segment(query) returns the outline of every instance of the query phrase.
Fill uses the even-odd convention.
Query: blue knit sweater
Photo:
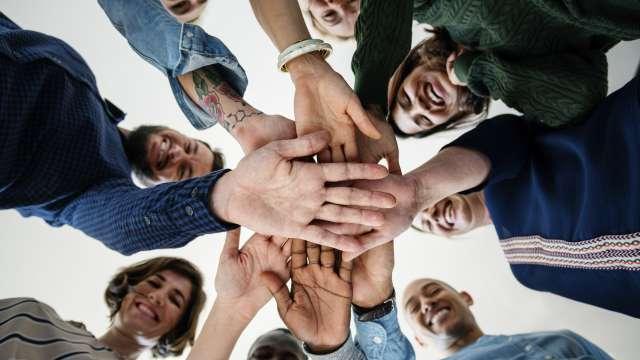
[[[623,88],[610,95],[580,124],[576,126],[553,130],[506,115],[488,120],[449,145],[474,149],[488,156],[491,162],[491,171],[485,182],[478,188],[484,188],[487,205],[505,254],[515,276],[523,285],[640,318],[640,78],[636,77]]]

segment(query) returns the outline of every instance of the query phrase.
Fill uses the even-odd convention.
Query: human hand
[[[350,313],[352,295],[351,284],[351,276],[352,266],[351,262],[342,261],[337,274],[334,270],[336,258],[334,249],[306,242],[299,239],[292,239],[292,245],[291,268],[292,288],[290,293],[285,283],[276,275],[270,272],[263,273],[262,278],[265,284],[276,300],[279,314],[285,324],[297,338],[305,342],[314,353],[326,353],[334,350],[343,344],[349,335]]]
[[[248,154],[257,149],[273,141],[292,139],[296,137],[296,130],[294,121],[280,115],[273,115],[261,114],[255,116],[249,120],[244,122],[242,126],[238,126],[234,131],[234,135],[238,140],[245,154]]]
[[[409,228],[419,209],[418,203],[416,202],[418,185],[413,177],[391,174],[384,179],[373,181],[355,181],[352,186],[363,190],[376,191],[392,194],[396,199],[396,206],[390,209],[383,210],[385,218],[385,223],[380,226],[373,226],[371,231],[360,236],[359,239],[363,245],[363,249],[359,251],[347,253],[343,253],[343,257],[349,260],[353,259],[364,251],[391,241],[397,236]],[[347,226],[340,224],[328,226],[328,230],[339,233],[344,233]]]
[[[227,173],[219,179],[212,192],[211,200],[213,212],[221,219],[243,225],[259,233],[302,239],[343,250],[360,251],[362,246],[355,236],[337,234],[327,230],[325,225],[316,222],[350,223],[377,226],[384,224],[384,218],[378,210],[354,208],[352,206],[365,207],[390,208],[396,204],[393,196],[381,192],[357,189],[343,186],[329,187],[325,183],[359,179],[380,179],[387,176],[387,170],[382,166],[373,164],[343,163],[317,164],[293,159],[315,154],[327,145],[330,136],[327,132],[321,131],[295,139],[276,141],[262,147],[244,158],[233,171]]]
[[[256,233],[239,249],[240,228],[227,232],[225,243],[220,258],[215,278],[215,288],[217,295],[216,302],[224,304],[233,304],[233,308],[251,318],[271,297],[268,289],[264,287],[260,279],[260,272],[270,271],[283,281],[287,281],[290,275],[287,261],[291,252],[290,243],[286,238],[267,236]]]
[[[393,287],[392,276],[394,265],[394,242],[392,241],[371,249],[365,252],[353,260],[352,286],[353,292],[353,296],[352,303],[363,308],[371,308],[382,303],[390,297],[393,292]]]
[[[401,174],[401,170],[399,162],[399,152],[395,134],[389,123],[384,120],[384,117],[379,109],[367,109],[367,111],[375,126],[382,135],[380,139],[375,140],[360,133],[356,133],[356,137],[360,159],[363,163],[378,163],[383,157],[387,161],[389,172],[393,174]]]
[[[313,54],[308,54],[292,60],[287,66],[291,74],[295,86],[294,109],[297,134],[300,136],[320,130],[328,130],[331,136],[329,144],[331,162],[358,161],[358,149],[355,137],[357,128],[365,135],[376,139],[380,138],[381,134],[372,123],[357,97],[341,76],[337,73],[321,58]]]

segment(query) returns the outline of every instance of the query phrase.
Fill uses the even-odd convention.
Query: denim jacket
[[[321,360],[350,360],[354,359],[359,360],[384,360],[388,359],[399,360],[415,360],[415,355],[414,350],[406,337],[401,331],[399,327],[397,315],[398,315],[396,306],[394,306],[392,311],[383,317],[372,321],[359,321],[357,316],[354,312],[353,316],[356,327],[355,341],[349,336],[346,342],[338,349],[332,353],[321,355],[310,353],[305,345],[305,351],[310,359]]]
[[[145,60],[160,70],[167,76],[176,100],[182,111],[195,128],[204,129],[215,125],[218,119],[214,119],[198,107],[183,91],[177,79],[178,76],[209,65],[214,65],[217,71],[241,96],[244,92],[248,82],[246,74],[236,58],[220,39],[209,35],[199,26],[192,24],[182,24],[166,11],[158,0],[97,0],[116,29],[124,36],[132,48]]]

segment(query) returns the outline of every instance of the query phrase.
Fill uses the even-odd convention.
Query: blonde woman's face
[[[123,299],[119,310],[114,319],[114,326],[124,332],[132,335],[139,339],[151,342],[156,341],[175,327],[191,301],[190,297],[192,285],[188,279],[170,270],[163,270],[147,278],[135,285],[132,289]]]
[[[320,30],[339,37],[353,37],[355,32],[355,24],[360,11],[360,0],[309,0],[309,10],[316,22],[321,28]]]

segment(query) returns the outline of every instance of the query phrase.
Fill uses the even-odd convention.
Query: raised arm
[[[255,234],[247,241],[243,247],[239,249],[239,241],[240,229],[227,232],[226,242],[221,254],[215,281],[215,287],[217,296],[211,311],[189,355],[188,360],[224,360],[229,359],[237,340],[246,327],[261,308],[267,303],[271,296],[268,290],[260,281],[260,274],[265,271],[270,271],[282,281],[287,281],[289,277],[289,271],[287,261],[290,255],[290,241],[284,238],[272,237]]]
[[[357,97],[339,74],[334,71],[318,53],[309,53],[295,58],[286,64],[296,89],[294,103],[294,108],[297,134],[301,135],[323,129],[329,131],[331,135],[330,147],[332,161],[356,160],[358,155],[355,137],[355,129],[357,128],[369,137],[379,138],[380,134],[370,120]],[[297,0],[252,0],[251,4],[257,19],[280,52],[299,41],[309,39],[309,33],[304,23]]]

